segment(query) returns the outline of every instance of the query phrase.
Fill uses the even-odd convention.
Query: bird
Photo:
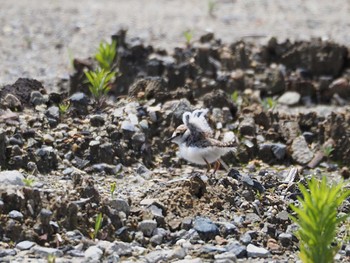
[[[209,125],[205,117],[209,110],[207,109],[198,109],[191,112],[184,112],[182,116],[183,124],[179,125],[168,140],[178,145],[180,157],[192,163],[207,166],[207,172],[209,172],[211,168],[211,164],[215,162],[213,175],[220,168],[220,157],[231,151],[236,151],[237,139],[230,142],[222,142],[213,138],[213,131]]]

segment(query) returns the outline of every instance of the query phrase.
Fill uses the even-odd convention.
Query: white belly
[[[209,147],[206,148],[188,147],[185,145],[180,145],[179,149],[180,157],[187,160],[188,161],[197,164],[205,165],[206,163],[203,159],[207,160],[208,163],[212,163],[216,161],[223,155],[227,153],[233,149],[229,148]]]

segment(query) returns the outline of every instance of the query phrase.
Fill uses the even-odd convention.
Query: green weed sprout
[[[304,185],[300,184],[299,185],[303,198],[297,198],[302,206],[298,207],[291,205],[292,210],[296,211],[297,217],[290,216],[292,220],[298,224],[299,228],[296,232],[296,235],[300,242],[300,259],[305,263],[326,263],[333,262],[335,255],[339,249],[340,245],[333,246],[337,232],[337,228],[340,223],[346,220],[349,215],[338,216],[338,208],[346,198],[350,196],[350,190],[345,190],[343,182],[331,185],[327,181],[325,175],[321,181],[314,178],[308,181],[307,189]]]
[[[60,114],[63,115],[65,115],[68,111],[70,107],[70,103],[68,102],[64,102],[66,103],[61,103],[58,105]]]
[[[274,109],[277,105],[277,101],[274,99],[270,97],[268,97],[262,101],[262,105],[265,110]]]
[[[329,145],[324,147],[323,148],[323,152],[326,157],[329,158],[334,150],[333,146]]]
[[[114,182],[110,184],[110,189],[111,199],[113,199],[115,190],[116,190],[116,182]]]
[[[91,238],[94,239],[96,238],[98,233],[100,230],[102,226],[102,220],[103,218],[102,213],[99,213],[97,216],[95,223],[94,231],[95,232],[91,233]]]
[[[55,263],[56,261],[56,256],[52,254],[49,254],[47,257],[47,263]]]
[[[26,178],[22,179],[22,180],[25,185],[25,186],[29,187],[33,187],[32,186],[35,180],[32,178]]]
[[[85,72],[85,74],[87,78],[90,85],[89,84],[89,89],[93,97],[97,100],[98,100],[103,96],[107,94],[107,93],[110,89],[110,82],[115,75],[115,72],[105,71],[107,70],[102,69],[98,69],[95,71],[91,71]]]
[[[193,38],[193,32],[190,30],[186,30],[183,34],[185,38],[186,42],[186,45],[189,46],[190,46],[192,38]]]
[[[97,53],[95,54],[95,58],[99,64],[100,68],[105,70],[106,71],[111,71],[113,64],[117,54],[117,43],[114,39],[111,44],[108,43],[104,41],[100,43]]]
[[[236,104],[238,104],[239,94],[240,93],[236,90],[232,93],[231,97],[232,101]]]

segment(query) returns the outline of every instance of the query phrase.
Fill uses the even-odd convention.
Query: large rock
[[[302,136],[300,136],[298,137],[293,140],[292,146],[291,144],[292,157],[296,162],[300,164],[305,165],[311,161],[314,155],[312,151],[310,150],[306,141],[304,137]]]
[[[24,186],[24,182],[23,181],[24,177],[22,173],[16,170],[11,170],[13,171],[4,171],[0,172],[0,185],[17,185]]]

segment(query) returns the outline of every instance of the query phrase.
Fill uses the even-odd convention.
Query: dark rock
[[[155,230],[157,226],[157,222],[153,220],[144,220],[139,223],[138,228],[144,235],[148,237],[152,236],[153,231]]]
[[[0,166],[3,170],[6,166],[6,133],[1,127],[0,129]]]
[[[43,225],[49,225],[51,218],[52,214],[53,214],[50,210],[46,209],[42,209],[40,212],[40,220]]]
[[[285,233],[281,233],[278,237],[278,239],[281,243],[283,247],[287,247],[291,245],[292,243],[293,235],[291,234]]]
[[[244,258],[248,255],[247,254],[246,246],[241,245],[240,243],[236,241],[231,243],[226,246],[226,250],[233,253],[237,258]]]
[[[219,89],[211,92],[205,95],[201,98],[203,100],[204,106],[208,108],[212,108],[216,107],[221,108],[225,107],[229,108],[232,116],[235,117],[237,112],[237,107],[233,102],[231,98],[222,90]]]
[[[26,106],[30,106],[30,96],[32,91],[45,91],[44,87],[43,87],[42,83],[34,79],[20,78],[13,84],[11,85],[5,85],[0,91],[0,99],[5,97],[7,94],[11,94],[18,98],[22,105]]]
[[[100,127],[104,125],[105,121],[104,117],[100,115],[92,115],[90,118],[90,124],[94,127]]]
[[[9,218],[11,218],[18,221],[22,221],[23,217],[24,217],[22,213],[18,211],[14,210],[13,210],[9,212]]]
[[[131,232],[129,228],[124,226],[124,227],[119,228],[115,233],[116,235],[121,241],[126,242],[131,242],[133,237]]]
[[[35,106],[43,104],[47,102],[47,101],[44,97],[41,92],[37,91],[32,91],[30,95],[30,103]]]
[[[250,117],[244,117],[242,121],[240,122],[239,127],[240,134],[244,136],[246,135],[251,136],[255,136],[256,131],[254,118]]]
[[[130,207],[127,201],[123,200],[125,199],[114,199],[109,202],[109,204],[110,206],[118,211],[122,211],[123,212],[128,216],[130,212]]]
[[[186,230],[190,230],[192,226],[192,219],[188,217],[183,219],[181,224],[181,228]]]
[[[219,229],[210,219],[202,217],[196,217],[194,221],[193,227],[198,233],[201,239],[205,240],[209,240],[214,238],[215,236],[219,234]]]
[[[45,113],[45,115],[49,118],[55,119],[58,120],[60,116],[59,109],[57,106],[53,106],[49,107]]]
[[[35,155],[32,157],[34,162],[37,164],[38,171],[45,174],[50,172],[53,170],[57,169],[58,165],[58,161],[56,151],[50,146],[42,146],[42,148],[38,149],[35,151]]]
[[[75,112],[79,115],[84,115],[88,114],[88,106],[90,102],[90,101],[89,97],[85,94],[81,92],[76,92],[78,93],[74,93],[69,99],[71,103],[71,107],[72,107],[74,112]]]

